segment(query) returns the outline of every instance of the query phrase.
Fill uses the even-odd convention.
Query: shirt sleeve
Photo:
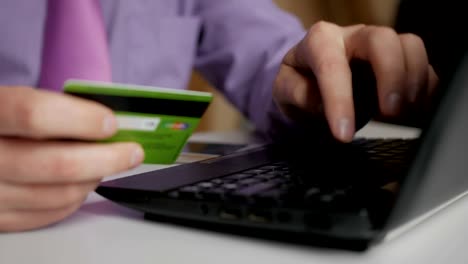
[[[200,1],[195,11],[202,21],[202,31],[195,65],[196,69],[212,84],[224,94],[228,100],[240,110],[254,125],[257,133],[267,139],[271,139],[281,132],[282,127],[287,127],[290,123],[279,111],[272,98],[272,85],[282,60],[287,51],[300,41],[305,36],[305,30],[297,18],[279,8],[270,0],[218,0],[214,1]]]

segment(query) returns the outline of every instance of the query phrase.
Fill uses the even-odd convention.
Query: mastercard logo
[[[173,122],[175,123],[171,123],[165,124],[165,127],[172,130],[185,130],[189,128],[189,124],[181,122]]]

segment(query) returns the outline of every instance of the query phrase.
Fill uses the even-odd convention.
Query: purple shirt
[[[186,89],[191,73],[194,68],[227,97],[256,127],[261,132],[271,132],[273,119],[282,119],[272,100],[272,84],[281,61],[286,52],[303,37],[305,32],[300,22],[293,16],[281,10],[270,0],[100,0],[109,41],[113,81],[118,82]],[[18,85],[37,86],[40,72],[40,64],[47,0],[4,0],[0,9],[0,85]]]

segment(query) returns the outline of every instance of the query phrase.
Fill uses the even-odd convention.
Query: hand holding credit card
[[[175,162],[186,142],[196,128],[200,120],[213,98],[212,93],[145,86],[125,84],[108,83],[78,80],[70,80],[65,83],[64,89],[65,93],[100,103],[112,109],[116,116],[119,128],[118,133],[102,142],[133,141],[141,144],[145,152],[145,158],[144,163],[171,164]]]

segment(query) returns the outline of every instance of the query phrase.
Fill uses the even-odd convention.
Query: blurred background
[[[295,14],[302,22],[306,28],[310,27],[313,23],[322,20],[336,23],[343,26],[351,24],[361,23],[393,26],[396,12],[399,2],[398,0],[274,0],[278,6],[289,12]],[[204,80],[201,76],[194,72],[190,85],[190,89],[195,90],[208,91],[214,93],[214,100],[205,114],[196,132],[230,131],[248,127],[248,123],[236,109],[219,93]]]

